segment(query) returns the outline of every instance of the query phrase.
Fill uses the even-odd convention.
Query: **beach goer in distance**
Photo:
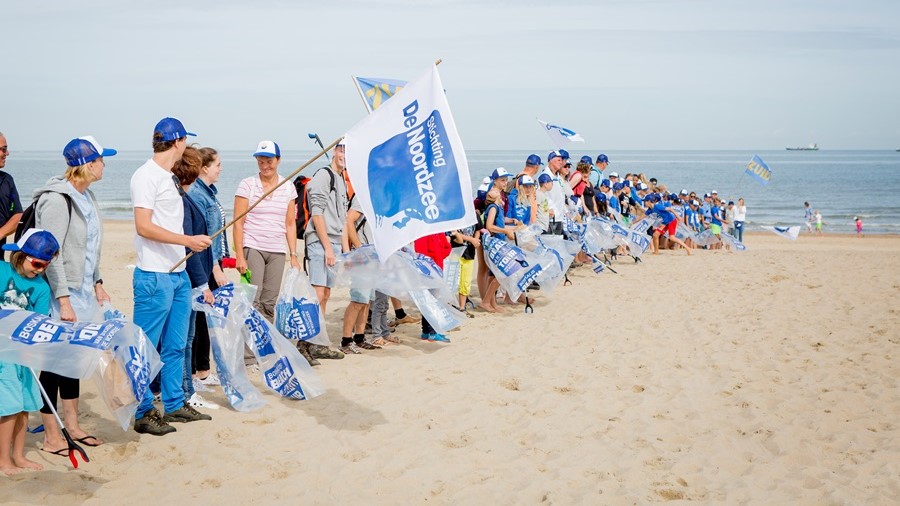
[[[722,227],[727,221],[723,215],[721,207],[721,201],[716,197],[712,197],[712,204],[710,208],[710,214],[711,218],[710,227],[711,232],[719,239],[718,243],[712,245],[711,249],[721,249],[722,247],[721,237]]]
[[[190,282],[183,263],[169,272],[185,255],[185,247],[196,253],[207,249],[212,242],[208,234],[186,235],[184,229],[184,209],[180,193],[182,188],[171,170],[187,148],[186,137],[192,135],[178,119],[168,117],[159,121],[154,128],[152,138],[153,156],[134,172],[130,184],[131,199],[133,203],[136,238],[137,264],[133,276],[134,306],[133,322],[143,329],[150,342],[159,349],[163,366],[159,376],[164,415],[153,405],[153,395],[148,388],[136,411],[134,428],[136,432],[161,436],[176,431],[168,422],[188,422],[212,419],[185,403],[183,384],[184,374],[184,352],[191,310],[191,293]]]
[[[644,199],[649,199],[653,206],[648,210],[647,214],[657,214],[662,220],[662,224],[654,229],[652,238],[653,252],[654,255],[658,254],[660,236],[666,234],[669,240],[685,248],[687,255],[691,256],[691,248],[676,236],[676,232],[678,220],[677,216],[671,211],[655,196],[649,196]]]
[[[0,283],[16,296],[3,298],[0,307],[12,310],[26,310],[49,315],[51,296],[50,287],[41,275],[56,256],[59,248],[58,242],[49,232],[37,229],[28,229],[18,242],[1,246],[3,251],[13,251],[9,263],[0,259]],[[0,472],[10,475],[29,470],[42,470],[43,466],[26,458],[25,453],[26,427],[29,412],[39,411],[41,404],[39,388],[30,369],[18,364],[0,361]],[[65,447],[61,450],[43,449],[53,454],[68,457],[68,451]]]
[[[809,202],[804,202],[804,218],[807,229],[808,232],[813,233],[813,221],[814,215]]]
[[[863,224],[862,220],[858,217],[854,217],[854,220],[856,229],[857,237],[860,238],[864,237],[863,230]]]
[[[746,206],[743,197],[739,198],[735,207],[734,216],[734,222],[735,236],[739,241],[743,242],[744,225],[746,220]]]
[[[12,176],[3,170],[5,167],[9,151],[7,140],[3,133],[0,131],[0,245],[6,244],[7,236],[13,234],[20,220],[23,209],[19,197],[18,191]],[[5,259],[5,252],[0,251],[0,260]]]
[[[178,179],[182,189],[182,202],[184,209],[183,225],[186,234],[195,235],[207,234],[206,212],[195,201],[188,192],[199,175],[203,165],[203,159],[197,147],[187,146],[180,160],[174,164],[172,172]],[[193,380],[193,344],[196,332],[197,311],[191,310],[184,353],[183,389],[186,403],[195,408],[218,409],[218,405],[207,401],[195,390]],[[212,274],[213,260],[211,247],[189,257],[186,262],[186,268],[192,289],[201,289],[204,303],[213,304],[214,298],[209,283]]]
[[[100,267],[103,233],[98,204],[90,188],[93,183],[102,179],[105,166],[104,158],[115,155],[117,150],[103,148],[91,135],[71,140],[62,151],[67,167],[64,175],[51,177],[44,186],[34,192],[36,226],[62,239],[59,258],[44,271],[52,293],[50,309],[53,316],[63,321],[93,322],[100,304],[111,300],[104,288]],[[81,443],[90,446],[99,446],[103,441],[86,433],[80,426],[78,420],[78,407],[80,392],[80,379],[67,378],[49,371],[41,371],[40,380],[55,410],[60,397],[62,405],[61,414],[66,427],[72,437]],[[40,412],[45,429],[43,449],[51,453],[68,448],[49,405],[46,401]]]
[[[735,210],[734,201],[728,201],[727,206],[725,210],[725,219],[728,226],[727,228],[730,235],[735,236],[735,227],[734,222]]]
[[[210,236],[224,227],[226,220],[225,211],[217,197],[218,190],[216,186],[221,174],[221,161],[217,151],[210,147],[203,147],[198,150],[202,161],[200,174],[187,191],[193,201],[204,213],[207,230],[206,234]],[[216,375],[210,372],[210,343],[205,313],[199,312],[195,319],[195,330],[192,354],[192,370],[195,374],[194,378],[202,387],[216,386],[220,384]],[[224,259],[230,256],[227,234],[224,232],[213,238],[210,248],[213,262],[211,275],[208,282],[211,291],[229,283],[222,266]]]
[[[824,222],[823,221],[822,216],[819,210],[816,210],[814,214],[815,224],[815,232],[817,236],[823,237],[823,226]]]

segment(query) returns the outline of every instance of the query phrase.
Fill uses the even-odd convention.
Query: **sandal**
[[[399,337],[392,335],[390,335],[383,337],[383,341],[384,340],[389,343],[396,344],[400,344],[401,341]]]
[[[49,454],[63,457],[68,458],[69,456],[69,449],[67,448],[62,448],[55,451],[44,450],[42,447],[41,451],[42,451]]]
[[[94,436],[90,435],[85,435],[87,436],[80,438],[74,440],[89,447],[95,447],[99,446],[103,444],[99,439]],[[92,440],[97,443],[88,442],[88,440]]]
[[[387,344],[386,340],[383,338],[379,337],[371,341],[371,344],[377,346],[383,346]]]

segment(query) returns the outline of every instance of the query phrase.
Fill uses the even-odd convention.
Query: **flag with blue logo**
[[[585,142],[585,140],[578,134],[570,129],[555,125],[552,125],[538,119],[538,123],[542,126],[556,147],[561,149],[565,147],[570,143],[575,142]]]
[[[767,166],[764,161],[755,154],[752,159],[748,164],[746,168],[745,173],[755,178],[759,182],[764,185],[767,185],[772,175],[771,169]]]
[[[347,168],[359,202],[372,229],[374,246],[382,263],[401,247],[423,236],[468,227],[476,222],[467,158],[456,128],[436,66],[433,65],[425,74],[408,84],[390,100],[366,117],[344,135]]]
[[[352,77],[365,104],[367,109],[370,113],[380,107],[381,105],[407,85],[407,81],[381,78]]]

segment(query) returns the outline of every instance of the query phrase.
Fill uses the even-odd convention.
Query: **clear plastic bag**
[[[510,298],[515,301],[522,295],[531,283],[535,281],[544,269],[540,263],[540,259],[516,246],[500,239],[495,238],[486,232],[481,235],[485,259],[491,271]]]
[[[225,395],[234,409],[244,412],[255,410],[265,405],[265,400],[247,376],[244,361],[244,323],[252,308],[252,302],[256,286],[243,284],[237,286],[229,284],[216,289],[213,293],[215,299],[212,305],[204,303],[201,289],[193,289],[193,309],[204,312],[206,316],[211,348],[216,366],[216,370]]]
[[[302,270],[291,268],[285,275],[275,308],[275,319],[276,327],[283,337],[293,340],[307,341],[326,346],[331,344],[327,334],[325,322],[316,293],[307,276]]]
[[[270,389],[283,397],[298,400],[310,399],[322,394],[325,388],[319,376],[302,356],[293,344],[289,341],[270,323],[256,309],[252,309],[247,317],[243,328],[245,340],[256,356],[263,380]]]

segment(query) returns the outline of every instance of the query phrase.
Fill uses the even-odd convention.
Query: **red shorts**
[[[661,235],[665,235],[667,232],[669,237],[676,237],[677,224],[678,224],[677,220],[674,220],[667,225],[662,225],[655,230]]]

